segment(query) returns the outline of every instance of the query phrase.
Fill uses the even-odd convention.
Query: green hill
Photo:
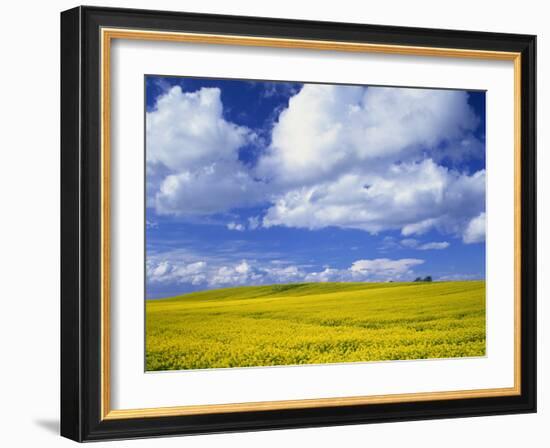
[[[146,370],[194,369],[308,364],[480,356],[485,355],[485,281],[466,281],[461,282],[405,283],[311,283],[241,287],[202,291],[165,299],[146,300]]]

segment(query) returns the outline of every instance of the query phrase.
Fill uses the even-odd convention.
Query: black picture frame
[[[536,412],[536,44],[536,36],[525,35],[324,22],[92,7],[78,7],[61,13],[61,435],[77,441],[81,441],[306,427]],[[101,225],[100,142],[101,134],[100,31],[102,27],[121,28],[310,40],[383,44],[424,47],[453,48],[521,53],[521,305],[520,310],[521,332],[521,394],[513,396],[438,400],[413,402],[221,413],[196,415],[111,419],[101,419]]]

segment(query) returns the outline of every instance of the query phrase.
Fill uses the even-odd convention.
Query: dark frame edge
[[[525,36],[524,47],[521,52],[521,194],[521,202],[522,206],[521,223],[521,345],[522,352],[521,365],[522,376],[521,381],[521,390],[530,412],[537,413],[537,197],[536,136],[537,120],[536,116],[537,106],[536,96],[537,88],[537,35]]]
[[[60,156],[61,174],[61,306],[61,358],[60,435],[76,441],[83,441],[82,424],[82,392],[81,358],[82,348],[80,344],[82,327],[81,320],[80,264],[81,260],[80,237],[80,192],[81,180],[80,176],[81,130],[81,51],[80,47],[81,37],[81,8],[79,7],[61,13],[60,47],[61,51],[61,130],[61,152]]]

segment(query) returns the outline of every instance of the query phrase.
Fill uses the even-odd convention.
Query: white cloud
[[[302,269],[297,266],[293,265],[287,265],[289,266],[279,267],[281,266],[273,267],[267,266],[263,268],[263,271],[266,275],[266,283],[286,283],[299,282],[304,281],[307,275]]]
[[[470,155],[473,149],[482,151],[482,144],[471,134],[478,124],[478,120],[470,106],[466,92],[443,90],[315,85],[307,85],[291,99],[288,108],[281,113],[272,133],[272,144],[267,155],[259,161],[258,172],[279,187],[262,223],[267,227],[277,225],[315,229],[331,226],[360,229],[375,233],[386,230],[399,230],[406,236],[424,233],[434,228],[446,233],[461,234],[467,221],[484,210],[485,174],[483,170],[473,174],[461,173],[439,165],[434,161],[442,158],[441,145],[453,160],[459,160],[462,154]]]
[[[434,229],[444,234],[463,236],[465,243],[480,238],[466,228],[474,225],[472,219],[485,211],[485,172],[467,173],[453,170],[439,164],[442,158],[457,160],[483,152],[483,144],[472,135],[479,121],[469,104],[467,92],[446,90],[318,85],[306,85],[290,99],[288,107],[281,112],[272,129],[271,144],[253,167],[239,162],[239,149],[259,138],[251,130],[225,120],[219,88],[205,88],[189,93],[174,86],[160,97],[154,109],[147,113],[147,206],[154,207],[157,213],[185,216],[205,216],[253,206],[268,205],[264,216],[248,218],[248,228],[278,226],[315,229],[333,226],[377,233],[388,230],[398,230],[405,236],[421,235]],[[425,249],[443,249],[442,243]]]
[[[448,248],[450,245],[450,243],[445,241],[441,242],[430,242],[422,243],[416,239],[412,239],[408,238],[409,239],[403,239],[400,243],[403,247],[420,250],[440,250]]]
[[[255,138],[254,134],[248,129],[226,121],[223,116],[223,108],[219,88],[203,88],[195,92],[183,92],[179,86],[174,86],[158,99],[154,110],[147,112],[147,179],[148,205],[154,207],[159,214],[193,215],[205,215],[227,211],[235,207],[254,204],[262,194],[262,185],[252,179],[249,170],[238,160],[238,149]]]
[[[167,260],[163,260],[157,263],[152,262],[148,260],[147,269],[147,277],[150,282],[155,283],[171,283],[188,284],[196,286],[207,282],[207,264],[203,261],[184,263],[174,263]]]
[[[377,259],[364,259],[355,261],[349,270],[357,277],[363,278],[366,276],[369,278],[381,278],[390,279],[394,278],[398,279],[402,278],[405,274],[412,274],[411,268],[424,263],[424,260],[418,259],[398,259],[394,260],[385,258],[381,258]]]
[[[258,216],[248,217],[248,228],[251,230],[253,230],[257,229],[260,225],[260,219]]]
[[[229,286],[255,284],[262,284],[262,275],[254,270],[250,264],[245,259],[237,264],[231,265],[224,265],[212,271],[210,276],[207,280],[209,287]]]
[[[250,265],[245,261],[244,260],[235,267],[235,271],[240,274],[247,274],[250,270]]]
[[[423,244],[419,246],[418,247],[419,250],[442,250],[448,248],[450,245],[450,243],[445,241],[443,242],[431,242]]]
[[[403,236],[415,235],[413,234],[421,235],[432,229],[438,222],[437,218],[430,218],[404,225],[401,232]]]
[[[200,169],[216,161],[221,162],[232,162],[237,160],[236,150],[246,142],[247,137],[250,132],[247,128],[237,126],[223,119],[223,107],[220,96],[222,92],[217,88],[203,88],[195,92],[183,92],[179,86],[174,86],[158,98],[154,110],[147,113],[147,163],[162,163],[171,170],[178,172]]]
[[[409,280],[414,276],[413,267],[423,264],[424,260],[411,258],[407,259],[363,259],[353,262],[349,268],[333,268],[327,265],[320,270],[308,269],[304,266],[249,260],[234,261],[203,257],[201,261],[182,260],[180,256],[158,254],[147,261],[147,280],[153,284],[170,284],[181,285],[182,291],[190,287],[213,288],[243,285],[253,285],[306,282],[316,282]]]
[[[241,231],[241,232],[245,230],[245,228],[242,224],[233,222],[229,222],[226,227],[230,230]]]
[[[335,181],[294,189],[276,199],[275,203],[269,208],[263,220],[263,226],[268,227],[276,225],[313,229],[333,226],[358,229],[376,233],[386,230],[399,230],[406,236],[425,233],[434,227],[444,233],[461,234],[468,221],[484,209],[485,175],[483,170],[472,175],[462,174],[436,164],[429,158],[421,162],[392,165],[385,171],[374,174],[344,174]]]
[[[318,282],[341,281],[347,281],[351,279],[350,272],[349,270],[343,270],[326,267],[322,271],[316,272],[310,272],[304,277],[304,281],[309,282]]]
[[[468,224],[464,232],[463,236],[463,240],[465,244],[477,243],[485,241],[486,226],[485,211],[471,220]]]
[[[343,86],[306,84],[299,93],[290,99],[288,108],[281,113],[272,133],[272,143],[269,155],[260,161],[259,172],[279,183],[301,185],[332,179],[358,166],[362,171],[375,171],[380,163],[412,160],[427,152],[436,152],[440,143],[458,140],[462,141],[467,137],[472,140],[471,132],[479,123],[467,101],[468,97],[466,92],[446,90]],[[456,145],[453,152],[458,156],[460,145]]]

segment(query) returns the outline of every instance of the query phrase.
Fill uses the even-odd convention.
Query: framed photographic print
[[[62,326],[61,434],[78,441],[536,412],[536,355],[535,36],[88,7],[80,7],[61,13]]]

